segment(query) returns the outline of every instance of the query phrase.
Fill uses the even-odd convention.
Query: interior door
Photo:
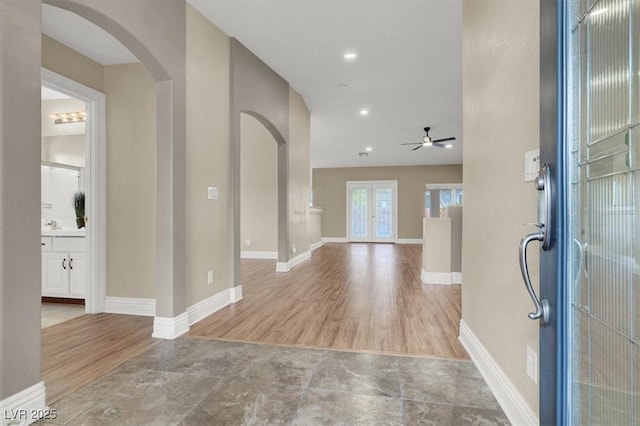
[[[372,182],[367,181],[355,181],[347,183],[348,203],[347,219],[348,229],[348,239],[352,242],[395,242],[397,222],[396,213],[396,203],[397,181],[389,181]]]

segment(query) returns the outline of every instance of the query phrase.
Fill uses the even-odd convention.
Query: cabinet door
[[[68,258],[67,254],[57,253],[42,253],[42,295],[55,297],[68,296],[69,292],[69,279]]]
[[[70,289],[69,289],[71,297],[77,297],[84,298],[86,291],[86,268],[85,253],[69,253],[69,277]]]

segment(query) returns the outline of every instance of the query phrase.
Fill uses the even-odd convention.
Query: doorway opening
[[[43,302],[55,302],[43,304],[42,323],[43,327],[64,321],[86,313],[96,313],[104,311],[106,291],[105,275],[106,263],[106,171],[105,132],[106,124],[105,95],[70,79],[43,68],[41,73],[42,83],[42,160],[41,173],[42,197],[41,212],[42,292]]]
[[[349,242],[395,243],[397,236],[397,181],[347,181],[347,234]]]

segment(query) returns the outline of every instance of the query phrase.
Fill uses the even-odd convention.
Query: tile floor
[[[509,423],[476,368],[471,362],[347,352],[228,342],[182,337],[173,341],[164,341],[141,355],[128,361],[110,374],[52,405],[57,412],[57,418],[39,424],[100,425],[262,425],[267,424],[310,425],[505,425]]]
[[[80,316],[85,314],[85,306],[80,305],[53,303],[42,303],[41,310],[41,328],[49,327]]]

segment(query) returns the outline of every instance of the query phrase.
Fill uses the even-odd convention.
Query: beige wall
[[[398,238],[405,238],[418,239],[422,238],[422,220],[424,216],[425,190],[425,184],[440,183],[462,183],[462,165],[448,165],[446,166],[419,166],[385,167],[339,168],[313,169],[313,180],[314,204],[324,209],[322,220],[322,229],[323,237],[346,237],[346,182],[350,180],[398,180]]]
[[[102,65],[88,58],[45,35],[42,35],[42,67],[48,69],[101,92],[104,92],[104,78]]]
[[[536,221],[536,193],[531,182],[524,182],[524,153],[539,146],[539,1],[486,1],[465,0],[463,8],[464,29],[463,48],[464,212],[462,271],[464,282],[462,288],[463,319],[526,400],[533,412],[538,412],[538,387],[526,374],[526,346],[538,351],[538,322],[529,320],[526,314],[534,309],[522,282],[517,257],[519,241],[525,233],[533,230],[523,224]],[[538,245],[531,252],[529,264],[533,272],[532,281],[537,284]]]
[[[229,132],[229,67],[229,38],[192,7],[187,5],[186,17],[187,21],[187,267],[188,274],[187,304],[191,305],[232,286],[231,251],[232,230],[228,227],[231,199]],[[207,198],[207,186],[216,186],[219,191],[219,199],[214,201]],[[210,286],[207,281],[208,270],[214,270],[214,283]]]
[[[448,206],[446,217],[451,218],[451,272],[461,272],[462,244],[462,233],[463,227],[462,218],[463,206]]]
[[[422,267],[424,271],[435,273],[447,273],[452,272],[451,267],[451,231],[452,223],[451,218],[423,218],[423,233],[424,237],[423,248],[423,263]]]
[[[104,87],[107,97],[107,296],[155,298],[155,191],[156,99],[155,84],[150,75],[140,63],[104,67]]]
[[[311,189],[310,178],[310,113],[302,97],[293,89],[289,87],[289,148],[288,153],[289,165],[289,241],[291,253],[290,258],[308,251],[310,247],[308,226],[309,214],[308,210],[309,202],[309,194]],[[292,253],[294,245],[297,253]]]
[[[278,222],[277,147],[277,142],[263,124],[253,117],[246,114],[241,114],[241,213],[241,241],[242,251],[260,251],[277,252],[278,246]],[[250,246],[246,241],[250,239]]]
[[[310,209],[309,220],[309,234],[310,244],[315,244],[321,242],[322,234],[322,218],[323,210],[318,208],[314,207]]]

